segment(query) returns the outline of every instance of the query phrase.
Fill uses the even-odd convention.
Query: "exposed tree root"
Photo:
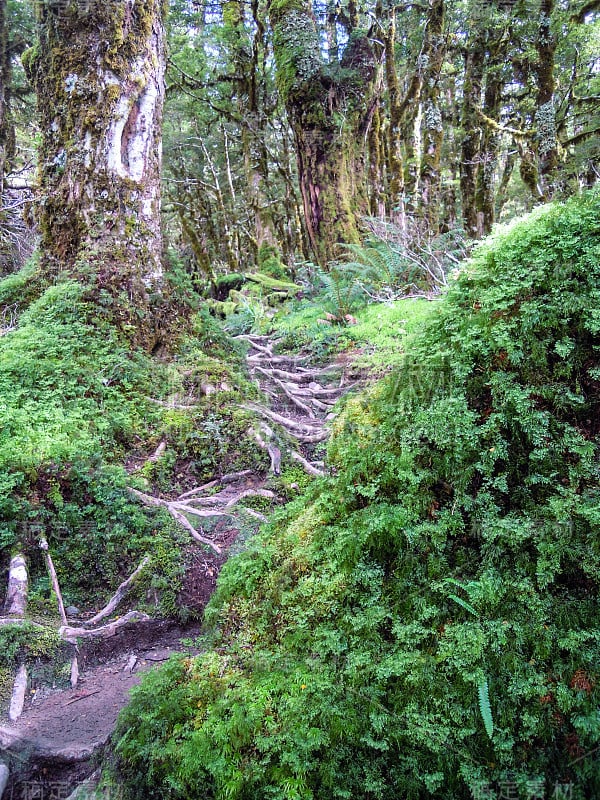
[[[250,509],[246,507],[242,507],[242,511],[247,514],[263,522],[267,522],[268,518],[260,512],[253,510],[255,509]]]
[[[285,381],[289,381],[300,384],[308,384],[314,381],[315,377],[326,375],[330,375],[338,369],[334,368],[330,368],[322,370],[318,370],[298,372],[293,373],[288,371],[275,368],[271,368],[263,367],[271,377],[275,377]]]
[[[318,420],[311,421],[311,420],[300,422],[281,415],[262,406],[256,406],[245,406],[243,407],[260,414],[270,420],[277,423],[290,432],[294,434],[299,434],[303,436],[309,436],[318,435],[324,438],[328,435],[322,429],[322,422]],[[320,438],[314,441],[320,441]]]
[[[308,360],[304,357],[300,356],[289,357],[287,356],[265,355],[259,354],[257,355],[251,355],[247,357],[247,361],[253,366],[258,365],[288,364],[297,365],[304,363]]]
[[[262,489],[248,489],[240,493],[226,503],[225,508],[230,508],[237,504],[241,500],[247,497],[256,496],[272,499],[276,497],[273,491]]]
[[[255,474],[254,470],[249,469],[241,471],[226,474],[220,478],[211,481],[201,486],[188,491],[179,496],[178,500],[180,501],[209,490],[217,486],[230,484],[247,477],[253,476]]]
[[[186,529],[195,540],[212,548],[217,555],[221,555],[221,550],[214,542],[198,533],[194,526],[187,520],[182,511],[201,517],[216,516],[224,516],[218,512],[202,512],[196,509],[193,509],[183,503],[170,502],[165,500],[148,495],[135,489],[129,488],[129,492],[134,496],[140,500],[146,505],[157,507],[164,507],[179,524]]]
[[[59,612],[63,625],[67,625],[67,619],[63,600],[56,572],[49,550],[47,541],[43,536],[38,544],[43,553],[47,569],[51,582],[57,601]]]
[[[128,613],[116,620],[103,626],[91,630],[80,627],[73,627],[68,625],[64,625],[59,628],[59,636],[64,640],[73,644],[77,644],[77,638],[108,638],[114,635],[117,629],[127,625],[141,621],[150,620],[149,616],[140,612],[134,611]]]
[[[0,749],[16,753],[25,753],[27,758],[28,762],[52,762],[52,764],[73,764],[87,761],[104,747],[108,739],[108,736],[90,745],[61,748],[54,747],[45,740],[41,739],[29,739],[8,727],[0,727]]]
[[[126,595],[133,582],[149,562],[149,556],[146,556],[131,575],[124,581],[119,586],[115,593],[104,608],[93,617],[84,623],[87,628],[96,624],[103,619],[111,614],[115,610]]]
[[[273,356],[272,345],[267,344],[266,346],[259,344],[255,341],[251,341],[251,347],[270,358],[274,357]],[[242,338],[247,338],[245,337],[239,337]]]
[[[300,463],[306,472],[314,476],[324,476],[324,471],[315,466],[305,458],[301,454],[296,451],[290,451],[290,457],[294,460]]]
[[[264,368],[256,366],[256,371],[265,375],[278,386],[279,386],[285,395],[290,401],[311,418],[315,417],[314,413],[310,407],[297,397],[292,389],[288,388],[289,384],[287,384],[275,377],[269,374]]]

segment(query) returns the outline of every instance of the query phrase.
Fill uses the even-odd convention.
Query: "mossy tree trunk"
[[[6,168],[10,145],[10,134],[9,99],[8,95],[10,83],[10,58],[7,27],[6,22],[6,0],[0,0],[0,200],[4,194]]]
[[[37,212],[41,235],[42,267],[51,278],[61,272],[92,283],[98,291],[106,290],[113,299],[113,312],[118,322],[130,322],[144,316],[151,292],[160,290],[162,243],[160,221],[161,126],[164,89],[164,7],[161,0],[124,0],[102,3],[73,3],[39,0],[38,9],[39,43],[24,55],[24,65],[36,90],[42,137],[39,159],[39,186]]]
[[[278,85],[284,100],[295,141],[298,170],[306,223],[312,249],[319,262],[323,264],[340,253],[336,244],[359,241],[358,222],[360,216],[368,212],[365,159],[367,137],[377,104],[378,71],[372,44],[368,32],[357,27],[356,7],[350,4],[346,21],[349,38],[339,62],[325,61],[322,54],[319,32],[308,0],[271,0],[269,10]]]
[[[461,145],[460,188],[463,224],[468,237],[479,238],[482,234],[477,211],[476,196],[482,139],[482,124],[478,112],[481,101],[485,54],[485,42],[482,29],[475,29],[472,33],[471,40],[465,54],[465,60],[461,122],[463,134]]]
[[[536,67],[538,88],[537,97],[537,107],[534,120],[536,129],[537,153],[539,161],[540,190],[545,201],[553,197],[558,161],[558,147],[556,114],[554,102],[555,79],[554,78],[555,54],[557,42],[551,28],[554,0],[540,0],[539,23],[536,45],[537,55]]]
[[[435,235],[439,232],[441,217],[441,161],[444,130],[440,97],[440,85],[446,48],[446,38],[444,34],[445,14],[445,0],[431,0],[428,14],[425,51],[428,57],[426,73],[423,85],[424,126],[423,137],[423,150],[420,169],[419,196],[420,215],[424,220],[430,233]]]

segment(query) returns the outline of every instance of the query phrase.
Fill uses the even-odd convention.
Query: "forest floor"
[[[163,505],[204,543],[189,550],[181,601],[200,613],[214,590],[218,573],[249,514],[257,522],[267,521],[268,506],[283,501],[271,487],[271,479],[279,475],[282,462],[296,461],[311,476],[326,474],[322,454],[338,399],[359,384],[348,355],[323,366],[314,366],[308,353],[276,354],[277,342],[268,336],[239,336],[249,345],[246,360],[249,374],[259,385],[264,401],[248,405],[262,421],[256,433],[257,446],[268,451],[271,464],[267,476],[248,470],[226,475],[174,497],[140,496],[143,503]],[[16,722],[0,726],[0,747],[11,774],[5,797],[25,797],[32,786],[39,792],[59,791],[66,796],[94,771],[95,760],[112,734],[118,713],[128,701],[129,691],[140,680],[143,673],[176,653],[194,653],[194,639],[201,632],[199,623],[184,628],[172,622],[147,619],[117,629],[110,638],[84,639],[78,648],[79,676],[76,687],[63,689],[31,683],[22,714]],[[260,497],[266,506],[259,511],[248,503]]]

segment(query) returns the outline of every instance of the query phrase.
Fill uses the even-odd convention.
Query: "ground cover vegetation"
[[[598,795],[598,433],[599,259],[598,144],[600,8],[597,0],[370,2],[127,0],[117,3],[0,1],[0,559],[23,553],[31,575],[28,619],[0,627],[0,695],[17,663],[53,658],[60,673],[56,604],[40,543],[45,537],[67,603],[96,610],[147,556],[150,560],[130,592],[135,608],[182,620],[189,615],[179,593],[194,529],[166,501],[227,473],[248,469],[290,502],[248,545],[241,535],[207,614],[206,654],[174,660],[146,680],[119,725],[112,773],[132,798],[464,798],[480,792],[550,793],[562,785],[578,800]],[[305,457],[288,464],[289,435],[258,405],[266,399],[249,377],[263,353],[289,367],[304,360],[361,370],[371,385],[341,402],[325,462],[323,427]],[[532,215],[469,251],[496,223],[539,207]],[[271,491],[259,488],[247,504],[259,517],[272,507]]]
[[[213,646],[197,659],[177,659],[147,678],[122,716],[115,742],[119,774],[130,797],[465,798],[482,785],[492,791],[510,784],[522,796],[568,784],[574,798],[590,798],[600,791],[598,760],[598,578],[598,499],[599,197],[595,194],[539,211],[488,240],[465,265],[392,375],[350,402],[338,423],[328,454],[337,474],[316,484],[267,526],[223,571],[207,615]]]
[[[189,488],[172,477],[186,469],[185,480],[197,482],[262,460],[247,432],[251,415],[237,407],[242,398],[256,398],[256,391],[242,374],[240,354],[206,312],[195,315],[173,340],[170,358],[156,358],[130,344],[121,330],[110,323],[103,307],[92,304],[84,286],[67,279],[47,287],[35,262],[0,282],[0,303],[19,309],[14,323],[0,338],[0,420],[1,547],[5,558],[14,550],[28,557],[31,581],[30,612],[54,617],[57,611],[38,542],[42,534],[49,543],[67,604],[91,608],[103,602],[148,552],[152,562],[132,596],[145,604],[147,590],[158,587],[159,607],[153,613],[177,615],[186,612],[175,603],[182,574],[187,537],[164,512],[144,508],[127,492],[130,485],[147,492]],[[160,458],[151,458],[160,444]]]

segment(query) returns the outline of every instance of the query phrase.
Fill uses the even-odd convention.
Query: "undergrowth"
[[[121,717],[115,741],[118,771],[129,798],[322,800],[352,798],[461,800],[475,796],[555,796],[560,789],[576,800],[600,796],[599,640],[600,522],[598,479],[600,374],[600,196],[593,195],[541,210],[486,242],[466,264],[393,374],[347,406],[330,449],[335,476],[313,484],[250,543],[248,550],[226,564],[206,617],[213,630],[213,648],[197,658],[178,658],[146,677]]]
[[[249,413],[232,410],[240,398],[254,397],[255,391],[241,374],[241,353],[206,313],[198,313],[183,330],[169,357],[154,357],[130,344],[104,313],[86,299],[84,288],[71,280],[44,287],[34,262],[0,282],[0,308],[15,308],[11,327],[0,336],[0,562],[6,570],[12,552],[22,551],[28,560],[33,610],[52,615],[56,611],[38,542],[41,535],[47,538],[67,605],[97,609],[148,552],[153,557],[130,595],[138,607],[146,608],[149,591],[160,606],[148,608],[152,613],[174,615],[182,612],[176,601],[183,571],[182,550],[189,538],[164,511],[144,508],[127,492],[130,485],[155,493],[183,490],[224,470],[243,468],[264,458],[247,432]],[[163,453],[155,459],[150,458],[162,442]]]

